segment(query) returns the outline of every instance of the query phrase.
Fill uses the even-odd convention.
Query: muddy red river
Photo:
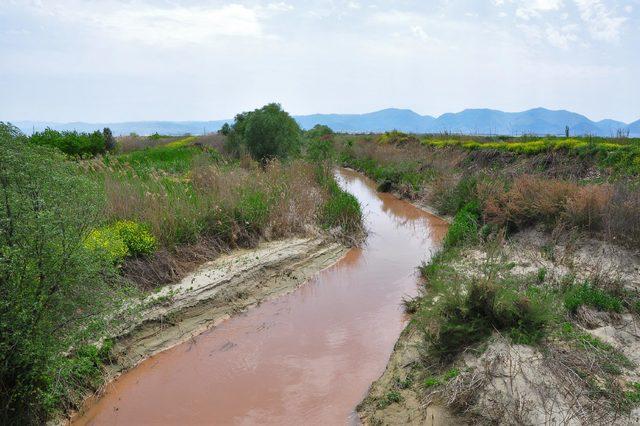
[[[446,230],[445,222],[388,194],[377,193],[373,182],[352,171],[340,170],[337,175],[341,186],[357,197],[362,207],[369,235],[363,248],[351,249],[344,258],[290,294],[266,302],[224,322],[194,339],[150,358],[109,385],[103,397],[89,406],[83,416],[73,423],[80,425],[188,425],[267,424],[290,425],[341,425],[359,423],[354,408],[364,397],[371,383],[383,373],[394,344],[407,321],[401,305],[402,299],[416,294],[418,282],[416,267],[433,254]]]

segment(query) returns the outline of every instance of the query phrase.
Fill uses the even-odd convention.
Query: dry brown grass
[[[144,136],[122,136],[117,138],[116,139],[118,152],[125,153],[137,150],[154,147],[161,146],[180,139],[184,137],[179,136],[173,137],[151,138]]]
[[[636,220],[640,212],[640,192],[627,190],[624,186],[614,187],[609,184],[595,184],[581,185],[567,181],[529,176],[522,176],[515,179],[508,190],[501,189],[503,185],[484,181],[478,185],[479,198],[484,202],[484,220],[501,226],[512,225],[519,229],[541,222],[545,223],[551,227],[563,225],[629,242],[636,241],[640,234],[640,220]]]
[[[564,212],[566,221],[586,230],[593,232],[602,231],[607,215],[606,213],[613,195],[613,191],[610,185],[604,184],[602,185],[588,185],[578,188],[578,190],[567,198]]]
[[[103,168],[106,199],[106,217],[110,220],[131,219],[147,224],[160,243],[160,250],[149,258],[128,260],[123,269],[125,275],[144,288],[175,281],[197,264],[211,259],[221,252],[237,247],[251,247],[261,239],[280,238],[318,233],[318,220],[322,207],[329,196],[326,188],[320,185],[313,165],[300,161],[283,164],[274,160],[263,168],[250,161],[245,164],[246,168],[195,160],[191,171],[184,178],[164,174],[152,175],[144,179],[130,177],[136,172],[125,165],[116,170]]]
[[[640,189],[633,187],[631,183],[627,182],[620,182],[614,186],[610,200],[605,210],[604,219],[604,225],[605,231],[609,238],[627,246],[636,247],[640,246]]]
[[[206,135],[196,137],[196,138],[192,144],[196,146],[207,147],[215,149],[220,152],[223,152],[223,148],[226,138],[224,135],[217,133],[211,133]]]
[[[499,225],[514,225],[519,229],[541,221],[550,224],[557,221],[564,209],[566,202],[570,195],[578,193],[579,188],[576,184],[563,181],[550,180],[526,175],[515,179],[508,191],[500,193],[494,193],[492,197],[484,201],[485,206],[484,215],[487,222]]]

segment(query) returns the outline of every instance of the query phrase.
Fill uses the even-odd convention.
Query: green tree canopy
[[[273,158],[285,159],[299,153],[300,149],[302,132],[296,121],[275,102],[250,112],[245,112],[237,115],[229,137],[228,147],[230,151],[237,153],[241,152],[243,148],[256,160],[263,162]]]

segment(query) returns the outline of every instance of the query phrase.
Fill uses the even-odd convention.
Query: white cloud
[[[587,25],[591,36],[595,39],[605,41],[613,41],[618,40],[621,27],[626,20],[626,17],[617,16],[614,11],[607,7],[599,0],[574,0],[580,12],[580,17]]]
[[[416,25],[411,27],[411,31],[415,36],[424,41],[426,41],[430,39],[428,35],[422,26]]]
[[[283,2],[280,2],[276,3],[271,3],[267,5],[267,9],[270,10],[282,12],[290,11],[294,9],[293,5]]]
[[[283,2],[269,4],[265,9],[251,8],[238,4],[231,4],[218,7],[190,7],[179,5],[168,7],[161,7],[144,3],[102,2],[98,4],[71,0],[51,6],[36,3],[36,8],[40,13],[58,18],[64,21],[70,21],[79,26],[85,26],[114,38],[154,45],[174,46],[192,43],[202,43],[214,40],[219,37],[263,37],[264,33],[260,20],[261,10],[278,11],[290,10],[291,6]]]
[[[569,48],[571,43],[578,41],[578,37],[576,33],[577,27],[574,25],[570,25],[559,28],[555,28],[551,26],[547,27],[545,32],[546,38],[549,43],[554,46],[565,50]]]
[[[522,19],[527,20],[536,17],[540,16],[541,12],[546,12],[559,10],[563,5],[563,0],[523,0],[516,10],[516,16]]]

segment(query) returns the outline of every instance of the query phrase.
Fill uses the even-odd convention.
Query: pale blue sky
[[[100,0],[0,0],[0,120],[108,121],[220,119],[276,100],[295,115],[322,112],[350,113],[367,112],[388,107],[410,108],[419,113],[434,115],[476,107],[517,111],[539,106],[580,112],[595,120],[611,118],[628,122],[640,118],[640,0],[518,0],[352,1],[330,0],[290,1]]]

